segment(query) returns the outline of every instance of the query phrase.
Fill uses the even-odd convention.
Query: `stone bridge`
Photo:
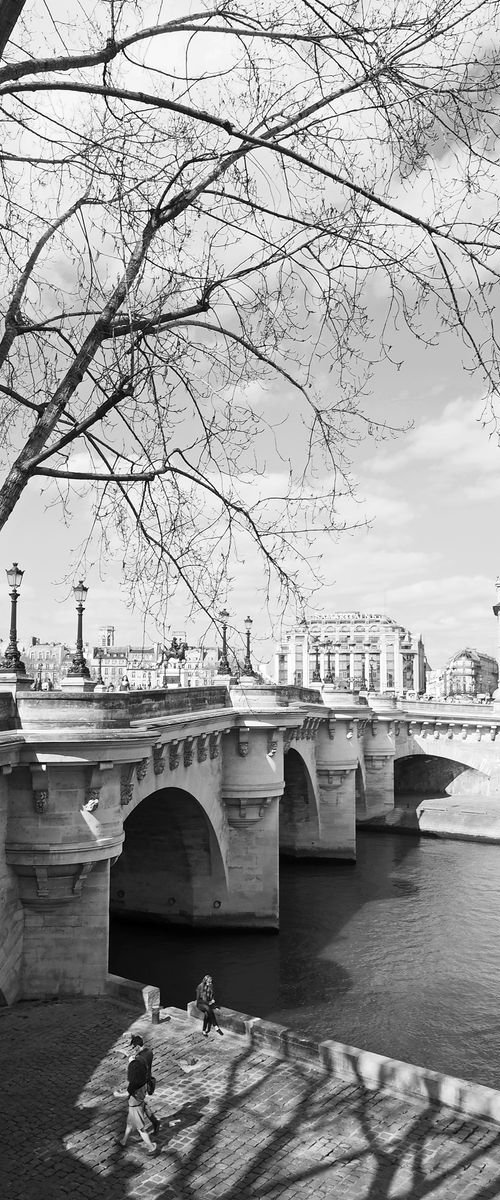
[[[443,788],[457,788],[460,780],[479,793],[500,789],[500,717],[493,706],[448,706],[398,702],[392,695],[360,697],[325,686],[321,691],[263,685],[247,679],[234,687],[125,693],[4,691],[0,698],[0,1000],[100,993],[106,988],[109,910],[165,922],[278,929],[279,923],[279,854],[356,859],[356,823],[392,812],[395,781],[401,791],[411,783],[410,763],[429,780],[434,769]]]

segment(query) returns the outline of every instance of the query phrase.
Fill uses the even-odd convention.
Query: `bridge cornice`
[[[238,714],[229,709],[222,709],[212,713],[208,710],[188,715],[184,713],[149,723],[145,728],[143,721],[135,723],[133,728],[107,729],[72,728],[33,729],[4,734],[0,742],[0,765],[22,765],[32,763],[35,754],[39,760],[51,765],[82,765],[99,762],[135,764],[148,757],[159,744],[167,750],[168,745],[203,738],[208,740],[211,734],[227,732],[236,725]]]

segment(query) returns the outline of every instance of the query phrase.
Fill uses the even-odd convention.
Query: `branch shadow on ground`
[[[240,1152],[237,1172],[229,1170],[218,1194],[226,1200],[247,1200],[299,1193],[302,1185],[305,1197],[314,1183],[314,1196],[330,1196],[332,1185],[340,1190],[349,1178],[356,1179],[358,1200],[382,1200],[392,1194],[397,1174],[404,1171],[406,1184],[399,1180],[400,1195],[412,1200],[424,1200],[442,1186],[458,1189],[465,1179],[470,1183],[470,1170],[476,1165],[478,1172],[477,1200],[493,1200],[500,1193],[500,1130],[486,1126],[480,1127],[447,1109],[438,1108],[429,1097],[412,1103],[381,1089],[367,1091],[358,1075],[355,1083],[335,1082],[320,1069],[312,1070],[309,1065],[263,1056],[260,1047],[244,1045],[228,1068],[225,1091],[191,1143],[188,1157],[172,1146],[170,1186],[162,1195],[169,1196],[171,1186],[179,1200],[194,1200],[203,1190],[196,1181],[210,1177],[210,1166],[219,1147],[226,1164],[228,1144],[235,1146],[232,1127],[246,1130],[246,1149]],[[295,1169],[293,1148],[308,1135],[311,1144],[318,1144],[318,1132],[324,1142],[316,1160],[312,1149],[308,1162]],[[496,1150],[499,1159],[493,1175],[483,1182],[479,1178],[483,1158]],[[273,1087],[285,1071],[288,1077],[282,1089],[287,1096],[285,1107],[272,1108]],[[253,1064],[255,1078],[248,1084],[248,1074]],[[400,1126],[391,1119],[398,1112]],[[468,1135],[475,1138],[472,1146],[467,1144]],[[387,1139],[388,1128],[393,1130],[389,1145]],[[451,1149],[453,1162],[445,1162]],[[346,1151],[346,1135],[352,1143]],[[344,1120],[349,1133],[342,1128]]]
[[[258,1041],[228,1041],[227,1050],[201,1041],[195,1022],[170,1038],[170,1025],[155,1033],[155,1072],[160,1083],[156,1107],[162,1122],[156,1157],[150,1159],[140,1141],[130,1142],[125,1152],[118,1145],[125,1121],[125,1101],[112,1099],[112,1090],[123,1077],[130,1026],[137,1016],[116,1005],[83,1002],[69,1005],[46,1005],[37,1022],[23,1021],[21,1011],[8,1017],[9,1038],[0,1038],[0,1077],[4,1082],[17,1073],[4,1102],[4,1150],[2,1168],[8,1200],[36,1200],[43,1194],[59,1200],[73,1193],[83,1200],[122,1200],[154,1179],[154,1200],[202,1200],[209,1184],[221,1200],[279,1200],[279,1196],[314,1196],[324,1200],[334,1194],[355,1194],[358,1200],[382,1200],[396,1193],[406,1200],[425,1200],[436,1192],[454,1194],[478,1181],[473,1200],[496,1200],[500,1192],[500,1129],[471,1122],[425,1098],[409,1101],[381,1089],[367,1091],[352,1060],[352,1080],[335,1080],[320,1067],[271,1056]],[[181,1059],[195,1052],[197,1069],[179,1085]],[[189,1095],[179,1103],[179,1089],[189,1088]]]

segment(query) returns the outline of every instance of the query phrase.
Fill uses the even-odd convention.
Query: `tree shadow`
[[[172,1110],[166,1115],[161,1117],[161,1129],[155,1137],[156,1143],[160,1148],[166,1144],[184,1130],[197,1124],[205,1115],[204,1109],[210,1104],[210,1096],[199,1095],[194,1101],[186,1103]]]
[[[382,1200],[396,1194],[408,1200],[425,1200],[436,1193],[458,1195],[462,1185],[477,1200],[494,1200],[500,1193],[500,1130],[436,1106],[429,1096],[408,1100],[382,1089],[365,1089],[354,1056],[350,1062],[351,1080],[335,1079],[321,1067],[270,1055],[257,1039],[232,1038],[200,1046],[198,1027],[176,1021],[148,1030],[147,1037],[154,1049],[158,1086],[153,1105],[162,1123],[156,1157],[149,1158],[142,1143],[131,1139],[125,1151],[117,1144],[125,1123],[125,1101],[112,1098],[113,1089],[123,1083],[130,1025],[138,1015],[117,1005],[82,1002],[78,1004],[48,1006],[36,1015],[32,1030],[12,1009],[0,1029],[0,1075],[5,1091],[3,1118],[5,1147],[2,1164],[5,1194],[11,1200],[67,1199],[68,1193],[89,1200],[119,1200],[151,1185],[154,1200],[203,1200],[209,1186],[219,1200],[277,1200],[282,1195],[326,1197],[353,1193],[361,1200]],[[189,1056],[196,1059],[194,1073],[183,1077],[181,1064]],[[387,1081],[382,1068],[380,1085]]]
[[[398,1172],[404,1171],[408,1181],[405,1197],[412,1200],[423,1200],[448,1185],[457,1196],[461,1183],[465,1189],[468,1172],[488,1153],[496,1151],[497,1164],[493,1178],[484,1183],[479,1182],[474,1194],[475,1200],[492,1200],[498,1196],[500,1189],[500,1130],[495,1127],[476,1123],[464,1115],[436,1104],[429,1095],[420,1101],[420,1112],[408,1120],[403,1131],[395,1129],[388,1147],[385,1134],[384,1114],[390,1117],[391,1108],[401,1108],[402,1100],[393,1093],[379,1089],[370,1092],[362,1084],[356,1062],[353,1058],[351,1064],[360,1084],[355,1109],[368,1151],[373,1157],[375,1167],[372,1180],[363,1200],[378,1200],[392,1192]],[[454,1153],[451,1163],[448,1142],[462,1147],[462,1154]],[[383,1067],[380,1081],[384,1081]]]

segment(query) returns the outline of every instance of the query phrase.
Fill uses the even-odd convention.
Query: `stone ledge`
[[[500,1125],[500,1091],[469,1081],[449,1076],[433,1070],[383,1056],[331,1040],[318,1043],[284,1026],[224,1008],[218,1008],[217,1013],[222,1028],[245,1037],[256,1047],[263,1047],[285,1059],[304,1061],[320,1067],[335,1077],[371,1090],[381,1090],[409,1097],[420,1097],[437,1105],[443,1105],[471,1117]],[[193,1001],[187,1005],[188,1016],[201,1020],[202,1016]]]
[[[141,982],[108,973],[105,983],[104,994],[112,998],[128,1002],[138,1003],[142,1010],[149,1011],[151,1007],[150,1001],[153,993],[158,996],[159,1002],[159,989],[150,985],[145,985]]]
[[[219,1022],[224,1029],[236,1034],[246,1036],[249,1026],[254,1019],[251,1015],[238,1012],[225,1008],[217,1008],[217,1014]],[[196,1001],[190,1001],[187,1006],[187,1012],[189,1017],[196,1020],[202,1021],[203,1015],[197,1007]]]

